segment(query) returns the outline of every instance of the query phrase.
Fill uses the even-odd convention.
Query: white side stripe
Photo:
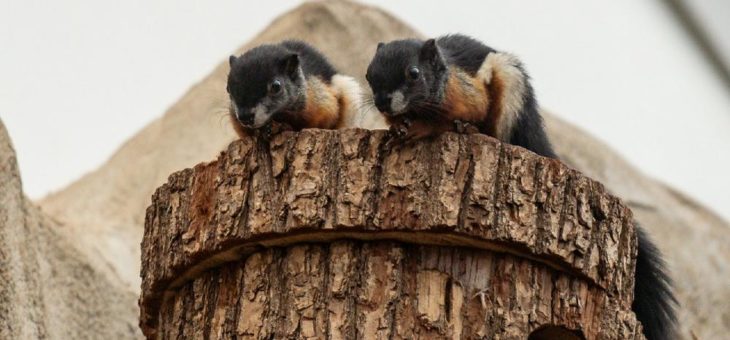
[[[349,105],[341,111],[344,116],[342,119],[342,128],[387,129],[387,125],[380,113],[372,107],[364,104],[364,93],[362,88],[358,82],[354,78],[344,75],[338,74],[332,77],[331,84],[338,96],[343,96]]]
[[[495,138],[505,141],[511,136],[511,132],[516,121],[523,109],[524,103],[524,95],[527,88],[526,83],[525,75],[518,66],[520,65],[520,61],[514,56],[510,54],[501,52],[496,52],[488,55],[478,71],[477,76],[482,79],[488,86],[491,82],[494,74],[503,82],[503,86],[500,117],[495,130],[496,135]]]

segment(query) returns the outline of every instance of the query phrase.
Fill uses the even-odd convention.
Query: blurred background
[[[644,172],[683,191],[730,220],[730,96],[730,56],[730,0],[566,1],[382,1],[365,1],[380,6],[430,36],[459,31],[476,37],[497,49],[512,51],[523,59],[533,77],[539,100],[545,109],[581,127],[609,144]],[[239,1],[94,1],[68,0],[60,2],[3,0],[0,9],[0,112],[16,148],[26,193],[36,200],[64,186],[102,164],[127,139],[160,115],[192,85],[210,72],[222,59],[268,24],[275,16],[298,5],[300,1],[271,1],[251,3]]]

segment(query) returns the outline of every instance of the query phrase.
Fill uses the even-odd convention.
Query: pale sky
[[[592,133],[625,156],[641,170],[693,196],[730,220],[730,94],[660,1],[587,1],[583,0],[523,1],[368,1],[384,7],[429,36],[458,32],[475,36],[495,48],[515,53],[526,63],[542,106]],[[43,1],[3,0],[0,4],[0,117],[8,128],[18,154],[25,191],[34,199],[59,189],[105,162],[124,141],[157,117],[234,50],[264,28],[278,14],[297,5],[298,1],[83,1],[79,0]],[[702,0],[716,18],[730,18],[729,1]],[[713,25],[730,32],[727,21],[714,20]]]

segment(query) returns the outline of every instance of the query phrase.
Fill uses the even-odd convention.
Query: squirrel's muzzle
[[[234,116],[241,124],[248,126],[252,125],[254,120],[254,113],[250,110],[246,110],[241,108],[237,105],[231,101],[230,110],[230,114]]]
[[[249,126],[253,124],[254,122],[254,116],[253,112],[242,110],[238,110],[236,114],[237,119],[241,124]]]
[[[245,125],[249,126],[253,124],[254,120],[254,116],[252,115],[240,115],[236,118],[244,125]]]
[[[375,105],[379,111],[387,115],[392,115],[391,108],[391,102],[392,98],[390,95],[380,94],[376,94],[374,98],[374,101]]]

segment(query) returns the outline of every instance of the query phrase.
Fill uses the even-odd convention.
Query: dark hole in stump
[[[528,340],[585,340],[585,338],[580,331],[573,331],[561,326],[546,326],[538,329],[534,331],[529,335]]]

